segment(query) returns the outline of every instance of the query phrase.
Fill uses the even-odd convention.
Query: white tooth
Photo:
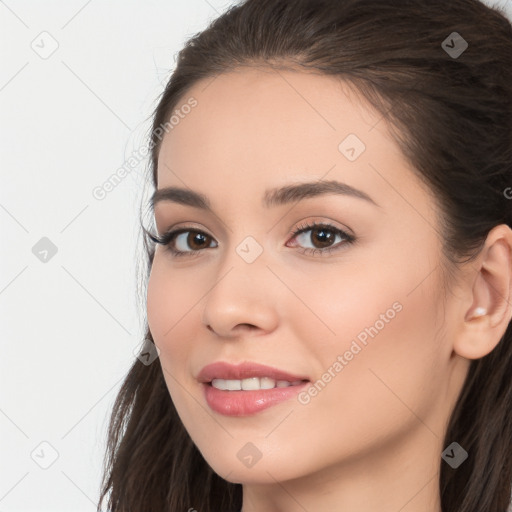
[[[260,389],[259,377],[254,377],[252,378],[247,378],[242,380],[241,383],[241,389],[244,390],[256,390]]]
[[[278,381],[268,377],[263,377],[261,378],[255,377],[240,380],[232,379],[212,379],[211,385],[217,389],[233,391],[238,390],[253,390],[278,388],[301,384],[302,381],[291,382],[282,380]]]
[[[213,379],[211,383],[214,388],[221,390],[227,390],[226,380],[222,379]]]
[[[228,390],[241,390],[241,381],[239,380],[226,380],[226,385]]]
[[[276,381],[274,379],[266,377],[262,377],[261,379],[260,377],[260,388],[263,389],[271,389],[275,387],[276,383]]]

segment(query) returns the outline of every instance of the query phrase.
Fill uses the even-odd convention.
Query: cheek
[[[192,346],[186,339],[193,336],[194,326],[197,321],[198,311],[195,307],[201,296],[192,284],[184,282],[179,273],[172,273],[164,262],[155,256],[147,287],[147,314],[148,324],[154,340],[161,352],[162,363],[168,366],[171,362],[175,367],[185,356]]]
[[[300,280],[294,279],[294,293],[303,300],[306,307],[290,300],[294,307],[288,311],[293,318],[296,339],[308,340],[308,348],[313,358],[317,357],[321,364],[315,369],[321,373],[331,366],[338,356],[348,351],[349,367],[361,367],[362,375],[367,375],[372,364],[384,368],[389,368],[391,373],[401,367],[400,375],[406,377],[409,368],[420,367],[431,369],[436,357],[436,333],[438,326],[440,275],[439,271],[432,272],[432,261],[436,260],[436,246],[424,247],[417,244],[416,252],[399,251],[392,244],[381,249],[377,256],[373,253],[366,259],[347,259],[343,265],[329,267],[325,272],[304,273]]]
[[[185,425],[191,425],[191,419],[186,415],[193,416],[201,413],[195,409],[195,403],[189,403],[188,395],[183,389],[191,385],[191,372],[189,365],[194,348],[192,341],[197,328],[198,316],[198,309],[194,307],[201,295],[193,291],[193,287],[189,286],[179,277],[179,273],[171,272],[165,262],[155,256],[147,287],[147,321],[154,341],[160,351],[159,360],[164,378],[171,398],[181,419]]]
[[[337,432],[360,443],[362,439],[375,440],[375,432],[402,432],[417,423],[417,416],[425,418],[433,407],[444,386],[441,341],[437,336],[438,301],[434,292],[438,285],[437,274],[433,274],[418,287],[429,267],[399,265],[385,273],[359,275],[353,272],[335,279],[316,280],[316,286],[321,287],[322,292],[309,293],[310,305],[322,320],[323,325],[304,319],[300,327],[303,339],[313,340],[310,346],[311,359],[319,362],[316,373],[318,394],[311,399],[311,404],[316,400],[315,410],[326,418],[335,418],[341,428]],[[319,418],[310,418],[305,419],[314,427]],[[354,421],[358,424],[355,430],[349,423]]]

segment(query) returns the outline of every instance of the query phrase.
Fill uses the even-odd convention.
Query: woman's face
[[[186,227],[190,232],[178,235],[169,246],[186,254],[176,257],[164,245],[157,245],[148,286],[147,302],[149,327],[158,348],[165,381],[182,422],[207,462],[226,480],[245,483],[270,483],[330,472],[371,475],[376,456],[392,471],[395,466],[412,470],[411,454],[421,462],[426,483],[438,468],[445,423],[467,371],[467,362],[453,353],[450,322],[455,297],[445,297],[441,279],[441,247],[433,198],[419,181],[387,131],[385,121],[334,78],[290,71],[272,71],[252,68],[225,74],[199,82],[175,109],[193,97],[198,104],[181,110],[178,123],[164,136],[158,162],[158,189],[177,187],[208,197],[211,211],[168,199],[155,202],[157,234]],[[198,380],[204,366],[220,361],[235,365],[245,362],[264,364],[310,381],[283,392],[287,399],[258,410],[264,399],[277,391],[219,391]],[[315,187],[336,181],[359,191],[358,195],[325,190],[301,198],[296,194],[273,195],[272,205],[264,203],[268,190],[308,183]],[[216,397],[214,409],[205,398],[205,389]],[[428,475],[424,470],[426,461],[432,461]],[[336,229],[354,237],[352,243]]]

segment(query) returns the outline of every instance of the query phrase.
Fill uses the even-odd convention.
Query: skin
[[[483,357],[498,344],[512,316],[511,285],[512,231],[505,224],[492,229],[477,259],[462,268],[448,291],[443,285],[441,243],[434,198],[421,183],[389,134],[385,122],[352,90],[330,77],[292,71],[245,68],[197,83],[186,95],[196,98],[199,104],[164,137],[158,163],[158,188],[176,185],[200,192],[209,197],[215,214],[170,202],[157,203],[154,212],[158,233],[188,225],[208,235],[201,246],[181,235],[179,249],[191,252],[205,246],[201,254],[176,258],[158,244],[150,275],[147,296],[148,323],[159,350],[165,381],[182,422],[209,465],[225,480],[243,484],[243,512],[301,511],[388,512],[441,512],[438,486],[444,431],[472,359]],[[381,328],[306,406],[294,398],[248,417],[226,417],[209,409],[196,376],[204,365],[216,361],[254,361],[308,376],[315,383],[351,345],[361,332],[375,324],[397,302],[402,308]],[[380,207],[354,197],[329,194],[267,209],[260,203],[265,189],[290,183],[336,179],[366,192]],[[291,234],[303,221],[328,222],[358,238],[352,246],[338,236],[323,247],[339,247],[340,251],[313,256],[300,253],[301,249],[322,247],[313,229],[293,238]],[[337,148],[351,132],[364,142],[366,150],[352,163]],[[264,249],[261,255],[249,265],[235,249],[249,235]],[[250,441],[262,455],[256,464],[247,468],[236,455]],[[473,318],[475,307],[486,307],[487,315]]]

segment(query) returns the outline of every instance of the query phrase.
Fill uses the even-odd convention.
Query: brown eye
[[[195,251],[203,249],[209,246],[210,242],[213,239],[208,235],[199,231],[193,231],[189,230],[177,234],[174,238],[175,243],[175,247],[178,252],[187,252],[187,246]]]
[[[333,243],[336,239],[336,235],[332,229],[327,229],[324,227],[317,227],[305,231],[306,234],[310,230],[311,234],[305,237],[304,236],[305,240],[312,240],[313,245],[318,244],[319,248],[323,248],[327,247]]]
[[[196,229],[186,228],[181,228],[177,230],[169,231],[160,237],[149,234],[150,238],[156,243],[163,245],[173,256],[194,256],[198,254],[204,249],[209,247],[213,238],[207,234]],[[178,248],[174,247],[178,244]]]
[[[347,244],[351,244],[355,241],[355,237],[329,224],[315,223],[300,226],[293,234],[293,239],[297,239],[301,245],[311,243],[314,247],[301,250],[300,252],[307,254],[326,253],[332,252],[342,248]],[[335,243],[337,236],[341,240],[337,245],[331,246]]]

